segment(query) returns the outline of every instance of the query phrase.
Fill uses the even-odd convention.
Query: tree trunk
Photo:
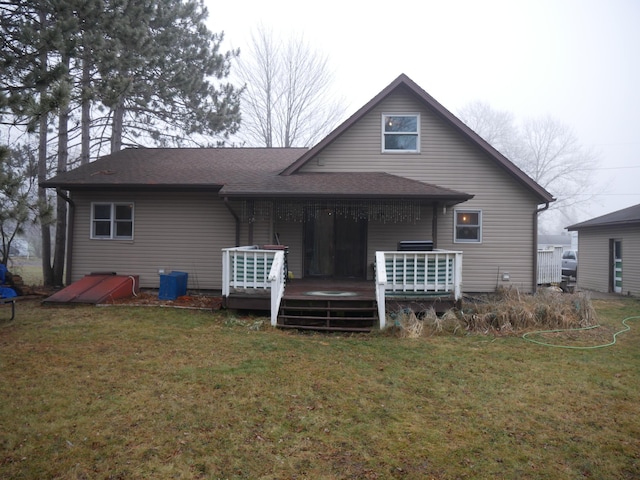
[[[51,267],[51,242],[50,215],[46,189],[38,187],[39,215],[41,227],[42,249],[41,255],[42,259],[43,281],[44,285],[49,286],[53,286],[53,271]],[[42,111],[39,121],[38,175],[38,182],[44,182],[47,178],[47,131],[48,115]],[[47,67],[48,52],[44,48],[39,57],[44,71]],[[46,92],[46,86],[39,87],[40,100],[42,103]],[[41,25],[46,25],[46,17],[45,13],[41,11],[39,15]]]
[[[121,150],[122,146],[122,131],[123,127],[124,107],[124,103],[121,98],[118,103],[113,112],[112,128],[111,149],[111,154]]]
[[[64,199],[59,195],[56,196],[56,223],[54,253],[53,270],[53,281],[55,286],[63,285],[65,257],[67,218],[67,205]],[[57,174],[61,174],[67,170],[68,155],[68,135],[69,105],[61,105],[59,114],[57,162]],[[69,56],[63,56],[62,61],[68,72],[69,62]]]
[[[90,159],[90,107],[91,107],[89,91],[91,86],[90,70],[89,51],[85,45],[85,49],[82,62],[81,98],[81,145],[80,164],[83,165],[89,163]]]

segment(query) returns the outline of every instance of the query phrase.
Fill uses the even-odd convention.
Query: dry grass
[[[0,478],[23,479],[425,479],[486,478],[548,479],[601,478],[640,478],[640,324],[624,334],[614,348],[586,351],[551,349],[528,343],[515,336],[482,336],[458,329],[457,335],[424,336],[411,340],[384,335],[340,335],[302,334],[271,329],[263,318],[153,307],[42,307],[33,301],[19,304],[15,322],[0,321]],[[627,316],[640,313],[640,301],[621,299],[614,302],[594,302],[600,321],[613,327]]]
[[[401,337],[413,338],[443,333],[455,333],[468,332],[485,334],[518,335],[531,330],[552,329],[566,329],[586,327],[597,324],[597,316],[588,293],[565,294],[550,290],[541,290],[534,295],[520,294],[516,289],[500,290],[494,295],[465,299],[461,310],[450,309],[442,315],[437,315],[432,307],[427,307],[422,311],[417,313],[409,309],[394,313],[396,330]]]

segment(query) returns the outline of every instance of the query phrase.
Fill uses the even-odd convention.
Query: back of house
[[[378,251],[395,251],[402,241],[419,241],[435,249],[463,252],[462,286],[466,292],[490,292],[501,286],[513,286],[527,292],[535,289],[538,212],[554,198],[501,155],[405,75],[400,76],[312,149],[130,149],[118,152],[44,182],[43,186],[68,190],[71,198],[70,246],[67,271],[71,282],[95,270],[139,275],[142,288],[158,288],[160,271],[188,271],[189,289],[222,290],[222,248],[279,243],[288,247],[288,269],[295,278],[347,278],[373,281],[373,265]]]

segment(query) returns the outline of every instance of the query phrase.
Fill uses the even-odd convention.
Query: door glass
[[[366,273],[366,220],[355,219],[349,214],[344,216],[336,214],[335,210],[331,208],[320,208],[316,210],[308,210],[304,228],[305,260],[305,275],[312,276],[329,276],[359,278],[364,278]]]
[[[352,217],[346,217],[337,216],[335,220],[336,226],[336,255],[335,267],[336,275],[341,277],[364,278],[365,274],[366,252],[366,221],[353,219]]]
[[[622,260],[622,241],[614,241],[614,258],[613,273],[614,271],[613,280],[613,288],[614,292],[618,293],[622,293],[622,267],[623,269]]]
[[[334,215],[332,210],[328,209],[319,209],[317,210],[308,212],[308,217],[305,223],[305,274],[316,276],[332,276],[334,272]]]

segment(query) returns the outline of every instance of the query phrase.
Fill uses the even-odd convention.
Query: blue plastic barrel
[[[160,285],[158,298],[161,300],[174,300],[181,296],[186,295],[188,276],[187,272],[181,272],[173,271],[168,274],[160,274]]]

